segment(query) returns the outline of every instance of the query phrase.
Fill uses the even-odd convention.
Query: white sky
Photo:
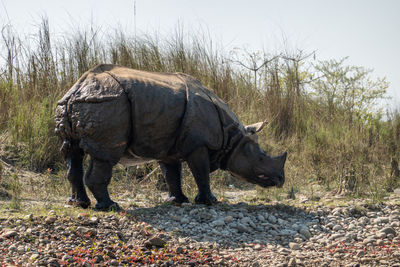
[[[214,40],[224,46],[228,52],[235,47],[246,46],[253,50],[280,51],[284,48],[282,40],[286,39],[290,46],[310,52],[316,50],[318,59],[339,59],[346,56],[350,57],[347,63],[374,69],[375,76],[386,77],[390,83],[389,94],[396,101],[396,106],[400,106],[400,1],[396,0],[279,0],[203,0],[199,1],[181,0],[136,0],[136,31],[151,34],[157,31],[164,35],[175,29],[179,20],[186,30],[203,28],[208,30]],[[51,28],[55,33],[80,25],[88,25],[92,22],[103,29],[121,28],[128,33],[134,33],[133,0],[0,0],[0,26],[10,22],[20,32],[29,32],[35,30],[34,26],[40,22],[40,16],[47,15]]]

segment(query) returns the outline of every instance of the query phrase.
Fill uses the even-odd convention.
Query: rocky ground
[[[186,204],[180,207],[169,205],[154,205],[148,204],[133,208],[129,208],[120,213],[91,211],[68,207],[62,207],[47,211],[41,215],[34,213],[29,214],[29,207],[22,213],[12,210],[4,209],[0,216],[0,266],[105,266],[138,265],[167,266],[302,266],[400,266],[400,208],[398,199],[390,199],[383,204],[368,204],[364,201],[342,201],[332,205],[307,201],[294,201],[286,204],[274,203],[250,205],[244,202],[226,203],[210,206]]]

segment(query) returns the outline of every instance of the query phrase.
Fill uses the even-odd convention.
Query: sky
[[[43,15],[48,18],[52,32],[61,33],[76,26],[93,24],[105,31],[118,28],[128,33],[149,34],[156,32],[166,35],[175,30],[178,24],[190,31],[202,29],[209,32],[211,38],[228,52],[236,47],[245,48],[251,51],[263,50],[272,53],[281,51],[286,48],[303,50],[307,52],[316,51],[317,60],[340,59],[348,56],[347,64],[361,66],[373,69],[375,77],[386,77],[390,84],[387,94],[393,98],[388,104],[400,107],[400,1],[396,0],[248,0],[203,0],[199,1],[181,0],[56,0],[0,0],[0,27],[9,23],[19,32],[29,33],[37,31],[36,27]],[[133,9],[136,1],[136,17]]]

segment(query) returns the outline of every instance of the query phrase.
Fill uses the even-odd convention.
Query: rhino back
[[[168,157],[176,142],[177,134],[185,112],[186,106],[186,92],[184,84],[176,75],[164,73],[155,73],[139,71],[120,67],[111,69],[112,74],[116,77],[124,89],[130,102],[131,110],[131,121],[132,129],[129,149],[136,155],[146,158],[162,159]]]

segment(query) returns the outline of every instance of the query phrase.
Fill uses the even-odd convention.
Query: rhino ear
[[[248,134],[253,135],[262,130],[266,123],[266,121],[262,121],[264,122],[260,122],[253,124],[245,126],[245,129]]]
[[[279,156],[279,160],[281,167],[281,168],[285,168],[284,167],[286,160],[287,156],[287,152],[284,152],[283,154]]]

